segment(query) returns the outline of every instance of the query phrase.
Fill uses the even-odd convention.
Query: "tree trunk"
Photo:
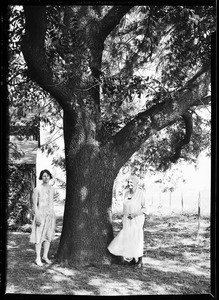
[[[70,265],[76,265],[97,264],[110,263],[110,255],[107,249],[108,245],[113,238],[113,231],[111,219],[111,211],[113,184],[117,174],[113,165],[113,159],[112,151],[108,148],[101,148],[98,142],[93,138],[91,129],[92,125],[91,117],[86,118],[85,114],[74,119],[70,114],[64,114],[64,121],[65,142],[66,162],[66,200],[63,225],[61,238],[57,256],[59,262]],[[79,126],[82,121],[84,126]]]

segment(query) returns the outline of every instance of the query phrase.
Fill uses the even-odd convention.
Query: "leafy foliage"
[[[50,125],[51,133],[58,129],[57,122],[62,116],[60,108],[57,102],[54,102],[48,94],[35,83],[28,78],[27,69],[21,50],[21,42],[24,31],[23,27],[24,23],[23,9],[19,6],[10,6],[8,11],[9,19],[9,39],[8,48],[9,58],[8,81],[8,95],[9,117],[9,134],[15,134],[19,138],[20,137],[38,134],[40,122]],[[8,146],[14,148],[17,146],[11,143],[11,144]],[[42,144],[42,151],[46,147]]]
[[[154,105],[174,96],[174,92],[183,86],[187,80],[191,78],[202,64],[209,64],[211,55],[211,36],[215,29],[215,6],[204,6],[136,6],[123,18],[119,24],[110,34],[105,41],[100,74],[98,81],[101,93],[101,114],[103,126],[108,135],[115,134],[137,114]],[[72,80],[77,81],[79,75],[74,73],[74,66],[79,65],[82,73],[89,74],[89,51],[81,51],[83,45],[79,44],[79,36],[85,31],[89,24],[93,24],[100,19],[110,10],[111,6],[75,6],[69,7],[54,5],[56,6],[47,6],[47,14],[48,22],[45,46],[48,62],[56,77],[57,84]],[[22,56],[20,46],[23,33],[23,24],[24,20],[22,7],[10,6],[9,17],[9,75],[8,82],[9,90],[10,124],[17,124],[21,118],[25,125],[26,130],[32,130],[33,124],[40,120],[51,125],[51,130],[56,130],[57,119],[62,117],[59,105],[43,90],[34,83],[28,79],[26,66]],[[145,163],[159,169],[169,167],[168,154],[173,149],[175,142],[183,133],[182,122],[179,123],[157,135],[157,141],[155,136],[143,145]],[[201,150],[207,146],[209,142],[208,134],[201,127],[202,117],[197,118],[193,112],[195,125],[193,131],[192,142],[184,148],[183,158],[193,160]],[[68,9],[74,10],[74,18],[69,21],[68,16]],[[84,53],[79,61],[75,61],[79,52]],[[43,148],[53,152],[52,147],[44,144]],[[32,119],[27,121],[26,116],[33,112]]]
[[[7,217],[8,225],[10,229],[18,229],[23,225],[31,223],[32,215],[31,205],[30,198],[30,194],[33,188],[31,182],[32,176],[32,172],[30,168],[29,171],[25,165],[8,165],[8,196]]]
[[[103,68],[104,74],[102,88],[102,113],[109,123],[116,123],[114,134],[138,113],[170,98],[174,98],[174,92],[183,86],[188,79],[192,77],[201,65],[210,63],[211,51],[211,35],[215,28],[215,7],[211,6],[204,7],[200,6],[194,7],[170,6],[139,7],[134,10],[126,17],[107,39],[103,59]],[[185,134],[183,121],[163,130],[163,134],[158,134],[145,143],[135,156],[135,162],[141,165],[144,170],[150,167],[163,171],[172,165],[168,158],[173,151],[177,141]],[[209,146],[209,119],[206,123],[207,127],[203,128],[200,123],[205,122],[202,117],[197,118],[193,112],[194,125],[192,138],[190,144],[185,147],[182,153],[183,159],[194,161],[202,150]],[[205,111],[209,116],[208,106]]]
[[[142,91],[149,92],[151,97],[146,101],[147,107],[151,101],[157,99],[157,93],[162,90],[170,93],[183,85],[194,73],[202,63],[209,63],[211,55],[211,35],[215,28],[215,8],[212,6],[205,7],[199,6],[195,7],[167,6],[137,7],[120,25],[108,38],[106,42],[105,52],[103,63],[103,72],[116,76],[121,80],[117,86],[120,91],[119,98],[126,99],[126,97],[121,97],[122,92],[127,94],[127,85],[120,83],[130,81],[130,76],[134,73],[143,70],[145,75],[140,77],[141,84],[128,86],[129,93],[134,94],[136,89],[142,95]],[[155,77],[151,76],[151,69],[160,73]],[[104,102],[112,101],[109,96]],[[150,53],[149,57],[145,54]],[[147,84],[144,83],[147,78]],[[205,23],[209,24],[205,27]]]

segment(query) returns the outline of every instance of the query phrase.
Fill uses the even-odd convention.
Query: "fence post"
[[[183,192],[181,192],[181,209],[183,213],[183,203],[184,205],[183,200],[184,202],[183,196]]]
[[[172,210],[172,196],[171,198],[172,194],[171,190],[168,192],[170,192],[169,197],[170,210],[170,214]]]
[[[201,197],[200,192],[199,190],[198,199],[198,230],[197,235],[199,235],[200,225],[200,199]]]

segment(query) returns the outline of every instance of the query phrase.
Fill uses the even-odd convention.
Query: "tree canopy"
[[[98,81],[84,86],[82,81],[79,85],[85,90],[96,84],[101,90],[100,103],[101,118],[104,125],[104,138],[113,135],[138,114],[158,103],[162,103],[165,98],[172,98],[176,97],[177,92],[192,80],[199,70],[210,68],[211,50],[211,36],[215,29],[215,6],[196,6],[192,7],[176,6],[136,6],[131,9],[107,37],[104,44],[102,65],[98,75]],[[18,118],[23,117],[26,123],[25,130],[32,129],[38,118],[49,123],[55,131],[56,117],[62,117],[59,104],[50,100],[51,96],[29,79],[26,65],[21,50],[21,42],[24,31],[24,13],[22,7],[12,6],[9,12],[9,77],[8,75],[10,110],[10,125],[16,123]],[[80,63],[71,58],[71,44],[80,52],[75,34],[66,31],[67,10],[73,10],[74,16],[71,21],[77,34],[82,34],[88,23],[94,23],[103,20],[106,14],[115,14],[116,8],[109,6],[77,6],[73,8],[61,6],[47,6],[48,27],[46,33],[46,55],[51,67],[55,74],[54,83],[61,86],[67,81],[75,79],[74,64]],[[186,118],[182,119],[165,129],[166,134],[158,134],[148,142],[151,147],[144,147],[144,159],[158,168],[167,168],[170,164],[170,154],[177,146],[177,142],[184,134],[184,124]],[[193,131],[192,141],[183,152],[183,159],[194,158],[205,147],[209,144],[209,127],[203,126],[203,121],[209,123],[209,119],[205,121],[197,111],[197,107],[207,107],[201,100],[195,108],[191,108],[190,113],[193,119],[193,128],[188,125],[188,130]],[[26,117],[33,107],[37,108],[38,112],[33,119],[27,121]],[[85,70],[87,60],[84,56],[83,61]],[[79,19],[84,13],[86,9],[86,18]]]

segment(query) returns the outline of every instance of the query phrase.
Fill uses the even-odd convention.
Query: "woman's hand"
[[[38,217],[36,217],[36,226],[40,226],[41,224],[40,218]]]
[[[130,220],[136,217],[136,214],[134,213],[132,213],[128,215],[128,219],[130,219]]]

